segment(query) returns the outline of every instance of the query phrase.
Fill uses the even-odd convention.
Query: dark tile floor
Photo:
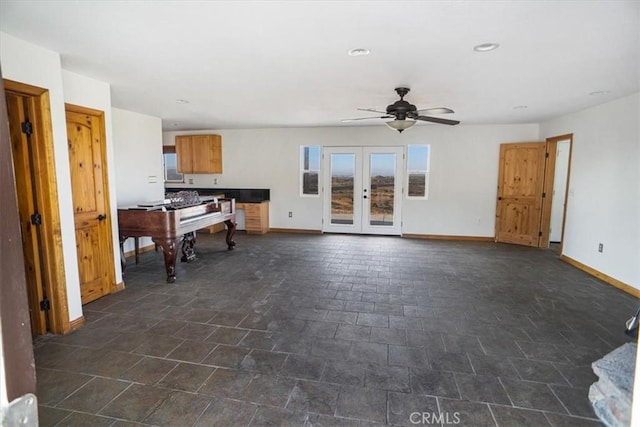
[[[226,251],[222,235],[199,235],[197,262],[177,266],[178,282],[167,285],[160,253],[143,253],[140,264],[126,268],[126,290],[84,306],[86,326],[69,336],[45,336],[34,340],[41,425],[97,426],[152,425],[185,426],[363,426],[386,425],[539,426],[599,426],[588,400],[588,388],[596,379],[589,364],[630,339],[623,334],[624,321],[633,314],[637,300],[560,261],[553,251],[489,243],[426,241],[386,237],[339,235],[290,235],[273,233],[261,236],[237,235],[237,250]]]

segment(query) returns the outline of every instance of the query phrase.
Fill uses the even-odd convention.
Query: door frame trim
[[[58,190],[55,165],[53,128],[51,118],[49,90],[26,84],[4,79],[5,90],[24,96],[30,97],[33,103],[36,117],[32,119],[35,131],[32,136],[37,141],[33,145],[37,184],[36,198],[38,205],[42,210],[42,245],[40,249],[44,263],[45,288],[50,301],[49,328],[53,334],[65,334],[71,331],[69,316],[63,249],[58,196]]]
[[[549,247],[550,225],[551,220],[552,198],[555,176],[557,146],[558,142],[569,140],[568,166],[567,164],[566,188],[564,196],[564,207],[562,221],[562,225],[560,247],[560,255],[562,251],[564,239],[567,205],[569,190],[573,144],[573,133],[568,134],[546,138],[547,150],[548,156],[545,168],[544,185],[544,191],[547,195],[543,199],[541,229],[542,235],[540,241],[539,247]]]
[[[405,194],[404,188],[406,181],[406,146],[400,145],[329,145],[322,147],[322,161],[321,165],[322,173],[322,226],[321,233],[328,233],[389,236],[403,236],[402,230],[403,214],[402,210]],[[367,179],[364,175],[366,159],[366,150],[377,150],[381,153],[386,153],[384,149],[393,150],[399,150],[400,153],[392,153],[398,155],[394,166],[398,166],[395,170],[394,180],[398,184],[396,188],[398,195],[394,200],[394,217],[397,221],[398,232],[388,233],[380,233],[370,230],[363,220],[368,213],[365,213],[365,204],[362,200],[362,195],[356,200],[355,188],[359,182],[361,187],[366,188],[365,183]],[[330,191],[331,173],[331,159],[325,157],[327,150],[343,150],[348,153],[352,150],[359,150],[360,156],[355,158],[354,195],[354,213],[357,211],[356,207],[359,202],[360,214],[358,220],[360,224],[356,231],[344,229],[328,230],[327,226],[331,219],[331,197],[325,192]],[[354,224],[357,217],[354,215]],[[383,226],[379,229],[384,231]]]

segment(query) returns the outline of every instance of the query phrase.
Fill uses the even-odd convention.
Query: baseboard
[[[270,232],[285,233],[307,234],[322,234],[321,230],[304,229],[282,228],[270,228]]]
[[[154,251],[155,249],[155,244],[152,244],[139,248],[139,254],[141,254],[147,252]],[[135,256],[135,250],[131,250],[124,253],[126,258],[133,257]]]
[[[68,333],[70,333],[80,328],[85,325],[85,320],[84,316],[82,316],[78,318],[71,321],[70,321],[69,325],[69,329]]]
[[[640,290],[636,288],[609,276],[582,263],[572,258],[565,255],[561,255],[560,259],[569,264],[621,290],[637,298],[640,298]]]
[[[116,293],[121,291],[125,289],[125,284],[123,280],[122,282],[118,283],[115,284],[112,288],[112,293]]]
[[[403,239],[404,238],[422,239],[435,240],[462,241],[492,242],[494,242],[494,237],[472,236],[446,235],[419,234],[402,234]]]

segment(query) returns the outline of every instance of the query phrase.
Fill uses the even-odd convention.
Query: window
[[[182,173],[178,173],[177,168],[177,155],[175,150],[175,146],[163,146],[163,153],[164,175],[164,182],[184,182],[184,178]]]
[[[318,189],[320,164],[320,146],[301,146],[300,152],[301,188],[301,195],[319,195]]]
[[[407,152],[407,163],[408,189],[407,196],[411,198],[422,198],[426,199],[428,196],[429,172],[430,152],[430,145],[408,145]]]

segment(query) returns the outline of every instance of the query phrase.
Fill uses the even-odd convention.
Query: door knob
[[[100,221],[102,221],[106,219],[108,217],[104,214],[99,214],[101,215],[98,215],[97,219]]]
[[[367,195],[364,195],[364,199],[367,199],[368,198]]]

